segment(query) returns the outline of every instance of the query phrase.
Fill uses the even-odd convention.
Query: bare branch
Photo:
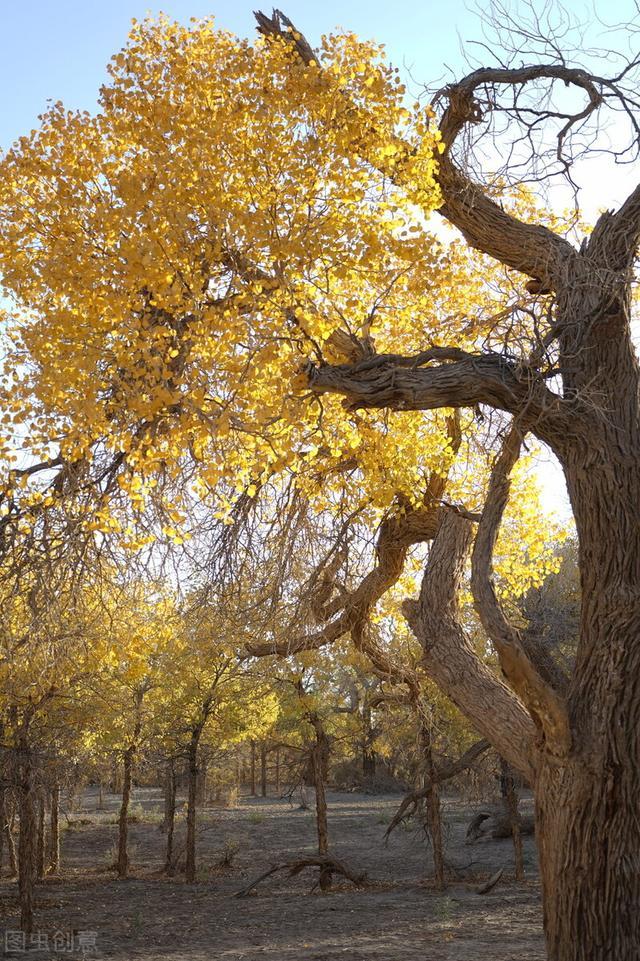
[[[588,254],[605,268],[612,271],[628,271],[636,257],[640,243],[640,184],[631,193],[617,212],[606,212],[601,215],[595,226],[587,247]]]
[[[385,841],[397,826],[407,817],[413,813],[419,801],[429,795],[434,786],[451,779],[473,765],[491,746],[489,740],[483,739],[474,744],[456,760],[443,765],[437,768],[434,776],[426,786],[407,794],[401,803],[392,820],[385,831],[384,837]]]

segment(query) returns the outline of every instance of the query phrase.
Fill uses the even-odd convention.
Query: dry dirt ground
[[[453,880],[444,894],[430,886],[431,859],[421,830],[411,824],[396,831],[386,847],[381,837],[400,798],[329,792],[331,842],[334,855],[358,871],[366,871],[372,884],[361,891],[340,883],[329,893],[312,892],[317,873],[314,867],[293,878],[277,876],[264,882],[250,898],[238,899],[232,895],[274,863],[314,852],[314,815],[285,800],[242,798],[235,809],[206,809],[199,824],[199,880],[194,886],[161,875],[164,836],[158,828],[162,799],[159,790],[134,790],[134,812],[142,819],[129,827],[134,870],[130,879],[119,882],[107,868],[115,853],[117,797],[106,794],[102,812],[93,788],[70,818],[90,820],[92,824],[74,824],[62,833],[62,877],[49,879],[38,887],[36,926],[41,940],[23,943],[14,933],[17,926],[16,882],[4,877],[0,883],[0,927],[4,957],[43,959],[94,957],[150,961],[398,961],[544,961],[535,849],[532,839],[525,839],[527,882],[518,885],[512,880],[513,860],[511,841],[492,841],[469,846],[464,843],[465,826],[473,809],[452,798],[445,802],[447,858]],[[503,879],[489,894],[479,895],[475,889],[501,866],[506,867]],[[231,866],[223,866],[225,852],[233,854]]]

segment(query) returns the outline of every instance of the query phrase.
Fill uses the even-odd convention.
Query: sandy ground
[[[527,882],[514,883],[511,841],[491,841],[469,846],[464,843],[465,826],[473,809],[455,800],[445,801],[446,851],[452,882],[444,894],[430,885],[431,858],[421,830],[413,824],[398,829],[386,847],[381,839],[399,798],[329,792],[332,853],[358,872],[366,871],[371,883],[362,891],[340,883],[329,893],[311,892],[318,874],[314,867],[293,878],[277,876],[266,881],[246,900],[232,895],[274,863],[314,852],[314,816],[286,800],[242,798],[233,810],[205,809],[198,824],[199,881],[193,886],[161,875],[164,835],[157,829],[162,801],[159,790],[134,790],[134,809],[142,819],[129,827],[133,865],[132,878],[119,882],[107,868],[115,854],[117,796],[105,795],[104,810],[99,812],[96,791],[87,792],[81,810],[69,815],[72,821],[88,819],[92,824],[74,824],[62,833],[62,877],[49,879],[37,888],[37,937],[23,945],[17,935],[16,882],[4,877],[0,883],[0,927],[4,956],[37,959],[86,956],[151,961],[258,961],[338,961],[544,961],[535,848],[532,839],[525,839]],[[504,879],[486,896],[475,893],[479,883],[504,865]],[[233,854],[231,866],[221,864],[227,851]],[[180,822],[178,844],[185,826]]]

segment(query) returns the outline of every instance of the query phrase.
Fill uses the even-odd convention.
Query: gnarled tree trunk
[[[635,369],[623,379],[624,364],[616,363],[618,373],[607,416],[593,426],[593,448],[578,449],[578,456],[570,459],[565,469],[579,535],[582,594],[581,631],[576,667],[568,690],[567,705],[573,738],[569,755],[561,764],[551,752],[542,755],[536,778],[536,807],[549,955],[555,961],[614,958],[626,961],[640,957],[640,821],[637,814],[640,795],[640,567],[640,437],[637,420],[638,377]]]

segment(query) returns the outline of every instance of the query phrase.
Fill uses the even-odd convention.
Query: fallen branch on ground
[[[295,876],[308,867],[326,868],[331,874],[341,875],[358,887],[363,887],[368,884],[367,873],[355,874],[341,862],[334,858],[327,856],[312,856],[295,861],[276,864],[234,895],[238,898],[248,897],[260,882],[281,871],[287,871],[289,877]]]

